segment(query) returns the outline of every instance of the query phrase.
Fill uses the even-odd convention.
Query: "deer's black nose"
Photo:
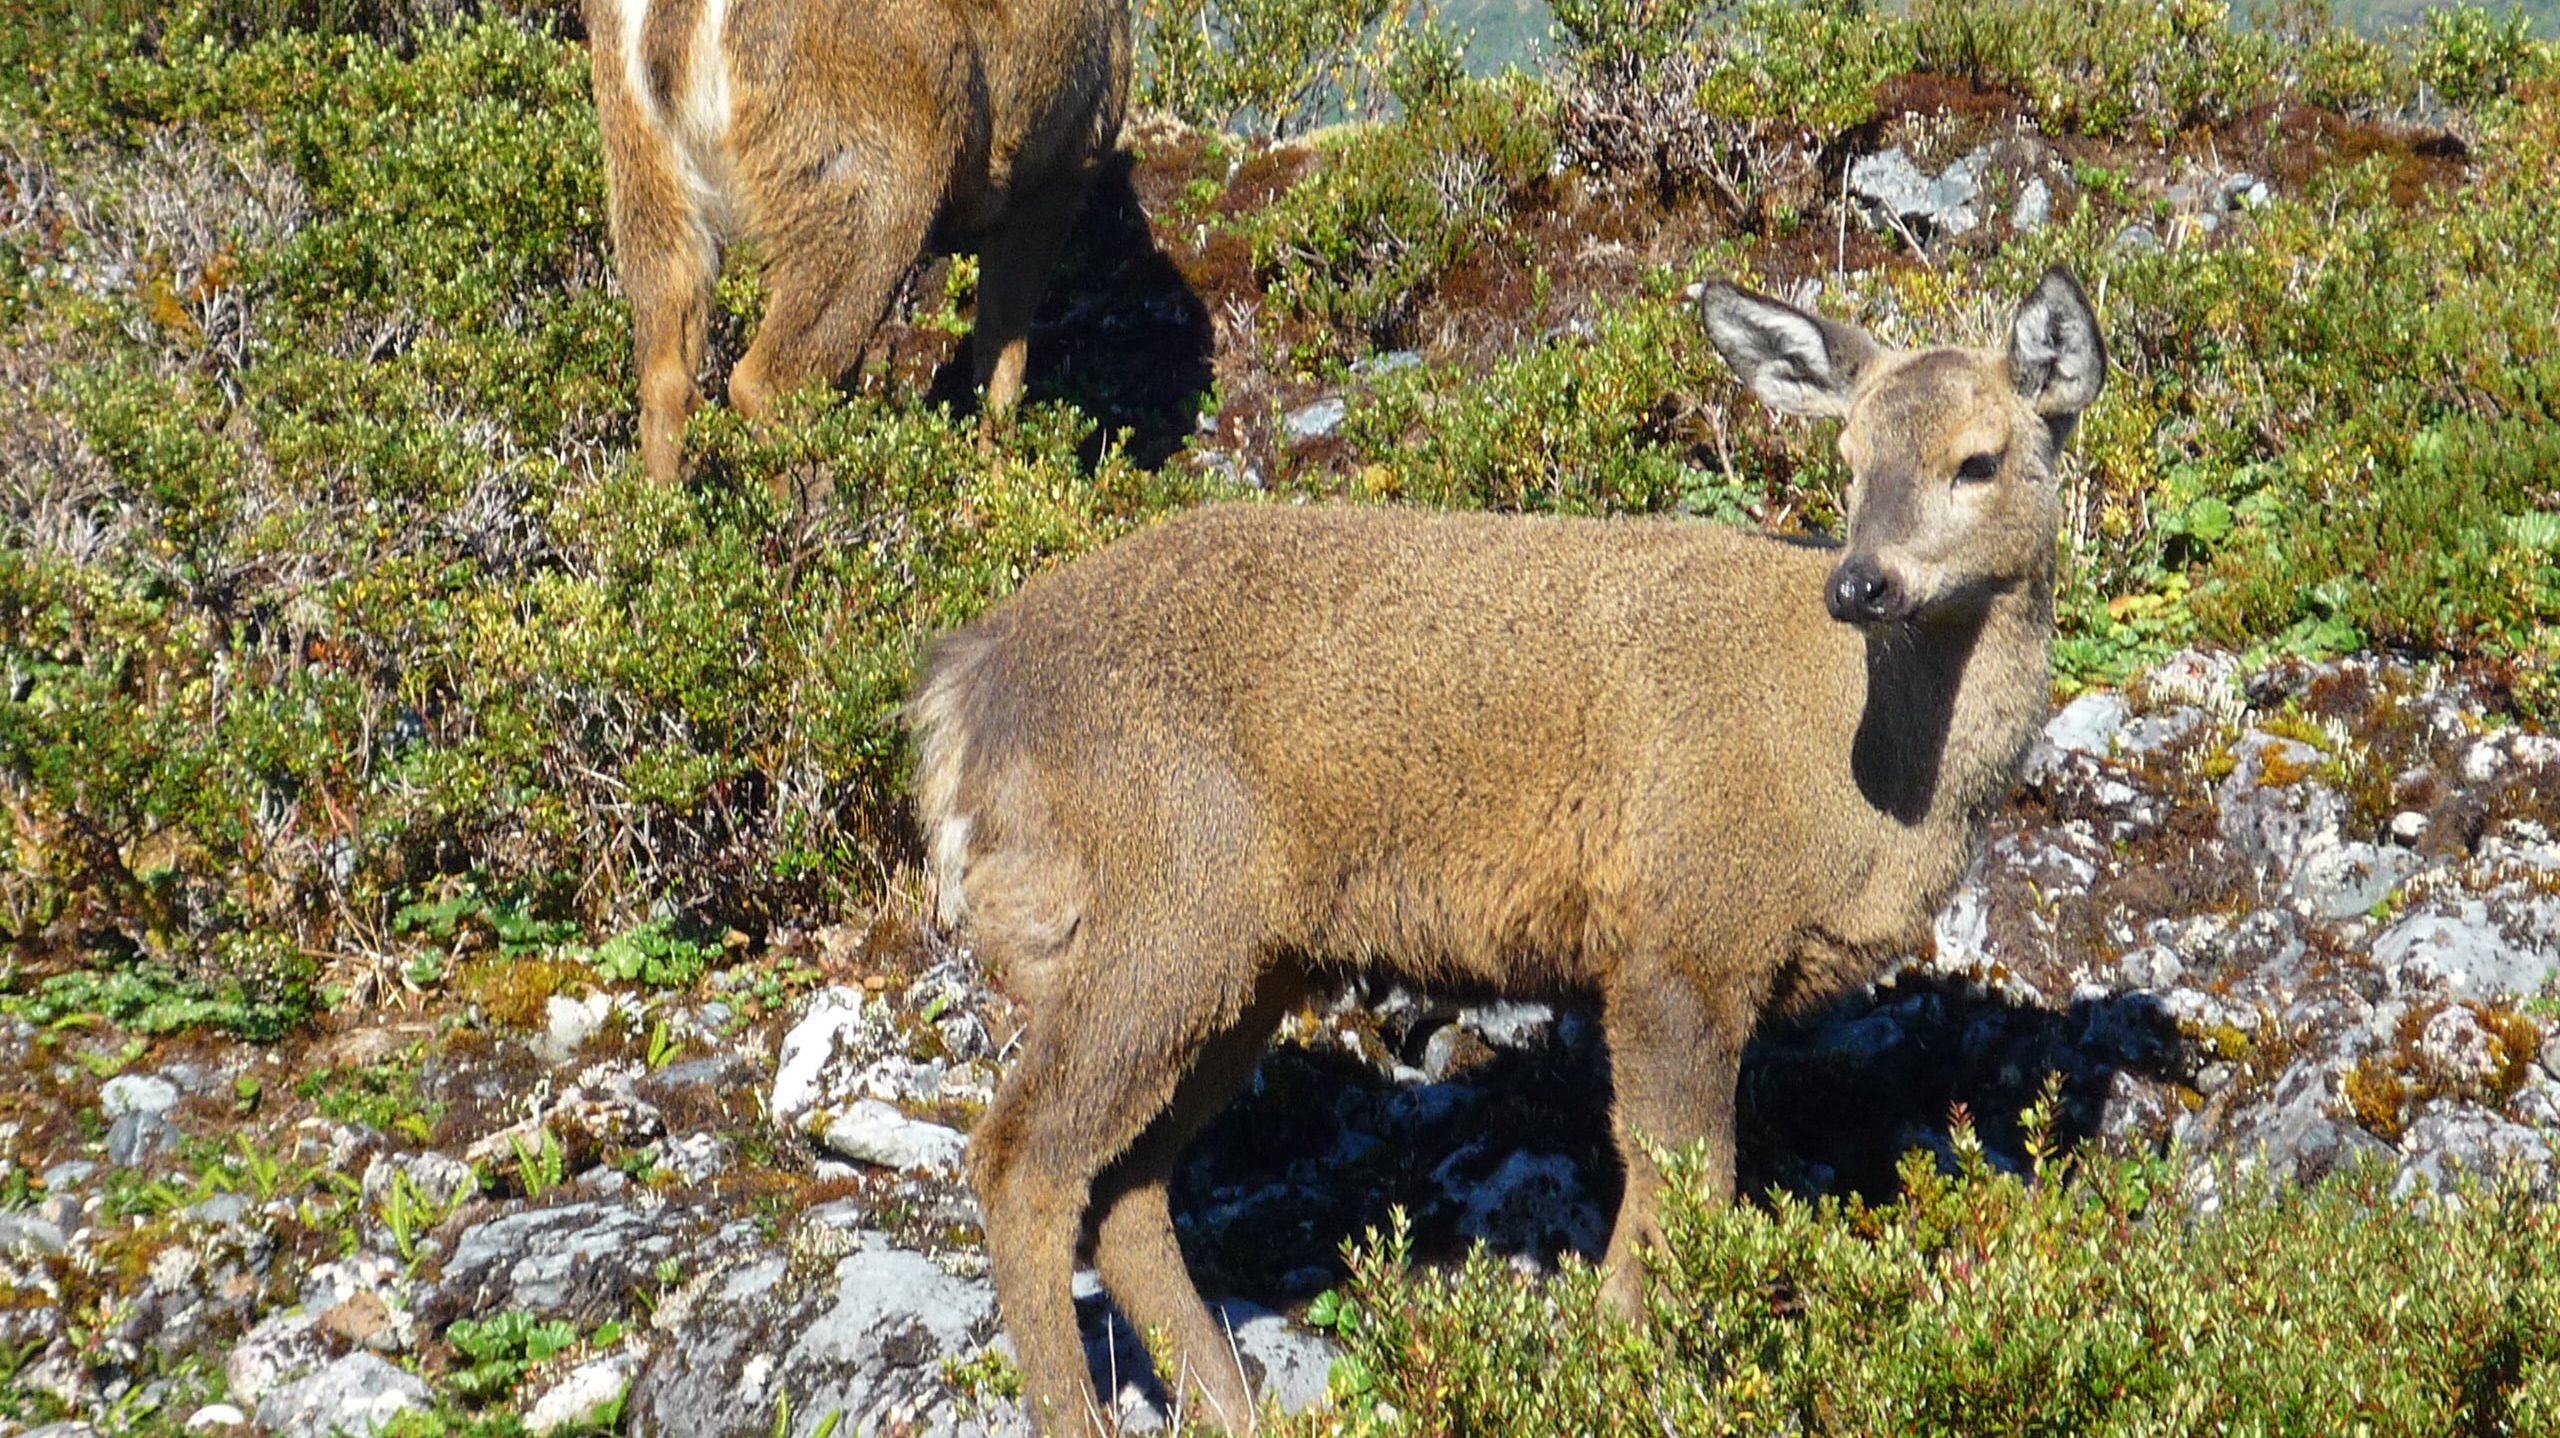
[[[1892,594],[1892,584],[1873,557],[1854,556],[1843,561],[1833,572],[1826,594],[1827,609],[1834,619],[1846,623],[1877,622],[1886,618]]]

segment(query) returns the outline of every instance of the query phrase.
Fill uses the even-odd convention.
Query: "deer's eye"
[[[1977,483],[1986,482],[1996,477],[1999,469],[1999,456],[1987,452],[1971,456],[1962,462],[1956,472],[1956,481],[1964,483]]]

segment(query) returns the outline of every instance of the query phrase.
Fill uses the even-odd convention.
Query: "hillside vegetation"
[[[2526,707],[2547,706],[2560,606],[2560,280],[2548,229],[2560,162],[2560,89],[2521,20],[2453,10],[2385,43],[2333,29],[2234,30],[2217,5],[1933,0],[1907,15],[1761,0],[1721,17],[1623,0],[1566,7],[1556,76],[1461,79],[1445,32],[1319,1],[1233,12],[1212,32],[1176,0],[1145,8],[1142,97],[1188,120],[1287,131],[1334,102],[1402,94],[1407,116],[1277,147],[1145,117],[1131,127],[1132,181],[1096,204],[1051,304],[1027,419],[982,461],[954,381],[971,271],[937,265],[853,394],[807,396],[793,423],[753,436],[717,407],[697,424],[693,483],[656,491],[634,470],[626,310],[610,285],[583,51],[550,14],[452,18],[191,8],[90,25],[60,16],[0,39],[0,300],[8,678],[0,766],[12,819],[0,904],[21,995],[154,1027],[203,1022],[274,1034],[332,984],[395,983],[422,916],[462,907],[604,937],[653,920],[705,938],[877,899],[906,864],[895,709],[918,645],[1048,565],[1197,497],[1251,491],[1555,511],[1680,511],[1794,527],[1829,523],[1838,476],[1825,432],[1773,423],[1713,368],[1678,291],[1704,273],[1820,295],[1895,341],[1991,331],[2025,276],[2067,259],[2099,298],[2119,372],[2078,438],[2060,679],[2076,686],[2196,638],[2322,653],[2379,643],[2500,664]],[[1892,134],[1941,164],[1980,139],[2034,133],[2062,194],[2050,224],[1935,243],[1877,233],[1840,193],[1845,157]],[[2160,191],[2175,170],[2207,160],[2265,175],[2272,202],[2209,235]],[[751,255],[722,280],[716,365],[732,360],[760,298]],[[1329,433],[1292,438],[1289,407],[1339,390],[1348,413]],[[2421,87],[2463,111],[2404,127]],[[2167,230],[2167,245],[2122,242],[2129,221]]]
[[[627,310],[612,281],[585,54],[571,7],[405,0],[45,3],[0,33],[0,534],[0,1019],[145,1050],[180,1035],[277,1041],[404,1004],[468,1030],[539,1028],[546,999],[600,982],[680,991],[717,965],[759,966],[738,1011],[773,1015],[810,986],[808,930],[855,915],[894,939],[916,910],[897,709],[920,648],[1043,569],[1211,497],[1643,514],[1823,533],[1840,508],[1831,428],[1772,420],[1714,362],[1683,292],[1719,274],[1857,319],[1889,342],[1989,341],[2037,272],[2067,261],[2098,305],[2116,367],[2069,460],[2058,692],[2113,683],[2189,644],[2309,658],[2385,649],[2458,669],[2501,724],[2560,711],[2560,59],[2524,13],[2454,8],[2370,36],[2311,13],[2243,26],[2216,0],[1566,1],[1538,72],[1469,77],[1463,35],[1432,13],[1364,0],[1142,0],[1128,159],[1087,212],[1034,339],[1030,407],[983,452],[966,385],[972,262],[923,265],[861,374],[754,433],[716,405],[693,424],[685,486],[654,488],[638,474]],[[1530,1285],[1487,1263],[1407,1289],[1374,1257],[1325,1315],[1349,1348],[1336,1422],[1410,1431],[1883,1431],[1917,1411],[1951,1431],[2408,1431],[2519,1432],[2560,1422],[2550,1210],[2486,1192],[2441,1230],[2423,1205],[2348,1186],[2186,1230],[2156,1215],[2142,1164],[2062,1185],[1967,1171],[1894,1209],[1682,1210],[1670,1271],[1697,1300],[1641,1339],[1594,1325],[1582,1277]],[[1975,166],[1965,222],[1909,222],[1852,194],[1852,162],[1896,148],[1929,175]],[[2262,1354],[2370,1334],[2400,1361],[2343,1400]],[[713,393],[762,304],[754,255],[734,255],[717,292]],[[64,1129],[70,1118],[0,1096],[0,1122]],[[28,1200],[25,1171],[0,1165],[0,1208]],[[1574,1385],[1522,1379],[1587,1354]]]

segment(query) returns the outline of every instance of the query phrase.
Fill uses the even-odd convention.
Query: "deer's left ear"
[[[2106,353],[2096,317],[2081,287],[2067,268],[2057,266],[2049,270],[2020,306],[2012,325],[2007,359],[2013,385],[2037,413],[2049,420],[2068,423],[2097,397],[2105,381]]]

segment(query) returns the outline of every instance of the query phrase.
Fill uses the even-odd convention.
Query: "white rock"
[[[179,1094],[176,1084],[156,1075],[122,1074],[108,1080],[101,1090],[101,1107],[109,1120],[135,1115],[155,1117],[166,1114],[177,1102]]]
[[[600,1030],[614,1007],[614,996],[601,991],[593,991],[580,1000],[554,994],[546,1003],[546,1033],[535,1047],[547,1061],[556,1064],[567,1062],[583,1044]]]
[[[902,1171],[957,1173],[966,1147],[966,1137],[948,1127],[907,1117],[893,1106],[876,1100],[861,1098],[827,1121],[818,1134],[819,1142],[829,1151],[861,1162]]]
[[[581,1364],[543,1392],[525,1412],[524,1425],[529,1434],[541,1435],[594,1420],[627,1392],[638,1357],[625,1351]]]
[[[2477,1083],[2491,1078],[2499,1069],[2505,1056],[2503,1044],[2482,1025],[2473,1011],[2465,1005],[2451,1005],[2435,1014],[2423,1027],[2418,1043],[2419,1057],[2437,1073],[2456,1083]]]
[[[2440,906],[2406,916],[2375,939],[2371,956],[2398,990],[2439,989],[2454,996],[2487,1000],[2535,994],[2560,971],[2560,952],[2541,951],[2512,943],[2490,917],[2485,903],[2469,898],[2449,907]]]
[[[432,1403],[427,1386],[417,1377],[370,1353],[354,1353],[267,1394],[257,1405],[257,1422],[277,1438],[331,1438],[335,1434],[371,1435],[403,1411],[425,1410]]]
[[[842,1101],[854,1091],[848,1075],[838,1075],[840,1051],[849,1050],[856,1060],[874,1043],[886,1021],[862,993],[842,986],[820,991],[782,1041],[767,1110],[785,1128],[801,1128],[812,1113]]]
[[[189,1431],[235,1428],[247,1424],[248,1418],[244,1411],[228,1403],[214,1403],[200,1408],[188,1417],[184,1426]]]
[[[315,1319],[307,1312],[295,1311],[268,1317],[235,1344],[224,1361],[227,1395],[241,1403],[255,1405],[267,1394],[321,1367],[329,1358],[327,1346],[315,1329]]]

